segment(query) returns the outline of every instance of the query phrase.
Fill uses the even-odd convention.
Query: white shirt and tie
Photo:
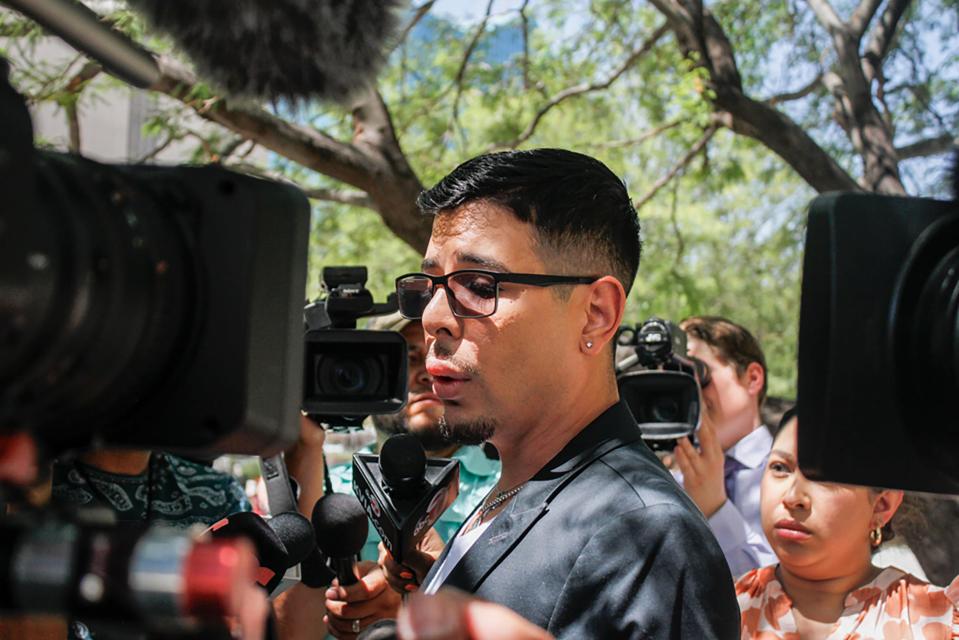
[[[725,481],[727,500],[707,521],[717,539],[729,565],[733,576],[737,577],[753,569],[777,563],[777,559],[763,533],[760,514],[760,485],[773,441],[772,435],[765,426],[760,425],[725,452]],[[681,472],[674,470],[673,475],[681,485],[683,481]]]

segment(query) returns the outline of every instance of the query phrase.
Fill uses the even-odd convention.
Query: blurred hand
[[[6,482],[21,486],[27,486],[36,481],[38,474],[37,447],[32,435],[26,432],[18,432],[0,436],[0,482]]]
[[[300,418],[300,434],[297,443],[293,446],[296,448],[302,448],[310,450],[320,449],[324,446],[326,434],[326,430],[307,416],[301,413]]]
[[[723,506],[727,499],[724,474],[725,456],[717,438],[714,426],[709,420],[704,420],[699,431],[700,449],[696,449],[687,438],[681,438],[674,452],[675,461],[683,474],[683,482],[686,492],[708,519]]]
[[[477,599],[452,589],[442,589],[435,595],[412,594],[408,599],[397,620],[397,631],[401,640],[548,640],[553,637],[544,630],[528,621],[506,607]]]
[[[335,580],[325,594],[327,615],[324,620],[328,624],[330,633],[338,638],[355,638],[358,632],[354,630],[354,621],[358,621],[360,630],[381,619],[396,617],[401,603],[401,597],[390,589],[381,567],[374,562],[364,561],[357,564],[357,569],[360,579],[358,583],[344,587]]]
[[[324,621],[325,611],[326,589],[311,588],[302,583],[297,583],[275,598],[273,603],[277,624],[277,636],[282,640],[314,640],[325,637],[327,629]]]
[[[405,559],[403,564],[398,564],[381,542],[379,546],[380,553],[379,562],[390,586],[395,592],[403,594],[417,590],[446,545],[435,529],[430,528],[418,544],[416,549]]]
[[[299,512],[309,518],[316,503],[324,494],[324,467],[323,450],[325,442],[326,432],[321,426],[311,420],[307,416],[300,414],[300,433],[297,443],[291,448],[285,452],[284,457],[289,473],[297,482],[300,488],[298,506]]]

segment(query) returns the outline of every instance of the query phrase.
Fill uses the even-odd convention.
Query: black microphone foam
[[[311,522],[305,516],[295,512],[284,512],[272,517],[268,522],[271,529],[275,532],[286,548],[288,553],[287,561],[290,566],[300,563],[311,553],[316,544],[315,536]]]
[[[326,495],[317,502],[313,510],[311,519],[318,547],[328,558],[347,558],[359,554],[367,539],[369,525],[365,511],[357,499],[351,495],[334,493]]]
[[[285,99],[295,102],[314,98],[344,101],[357,89],[373,80],[385,57],[387,43],[397,27],[397,11],[404,3],[398,0],[130,0],[129,4],[157,29],[170,35],[178,47],[191,58],[202,76],[225,89],[231,96],[270,100]]]
[[[410,434],[397,434],[387,439],[382,446],[379,459],[380,468],[385,482],[391,489],[406,493],[421,489],[424,482],[427,459],[425,451],[418,438]]]
[[[260,566],[256,581],[270,592],[278,585],[285,571],[296,562],[289,562],[289,552],[280,537],[263,518],[253,512],[237,512],[211,526],[209,530],[213,538],[244,536],[253,543],[257,560]]]

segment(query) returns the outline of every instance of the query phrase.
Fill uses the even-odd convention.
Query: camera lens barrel
[[[38,205],[31,221],[15,220],[20,229],[3,241],[2,291],[14,293],[0,311],[0,333],[5,333],[0,349],[0,378],[7,400],[2,408],[39,432],[61,428],[64,413],[73,424],[107,424],[118,419],[169,372],[169,364],[181,346],[196,302],[186,240],[171,211],[162,209],[152,196],[120,168],[100,165],[76,157],[52,153],[38,153]]]

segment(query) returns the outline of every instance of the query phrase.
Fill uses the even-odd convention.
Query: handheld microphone
[[[210,527],[209,531],[214,538],[232,538],[243,536],[249,539],[253,544],[259,565],[255,581],[269,593],[273,592],[279,584],[286,570],[299,563],[309,555],[315,545],[312,527],[306,518],[296,512],[287,512],[281,513],[267,520],[252,512],[238,512],[221,520]]]
[[[226,90],[230,96],[258,99],[299,101],[317,98],[345,102],[355,90],[373,81],[386,56],[386,47],[397,26],[397,13],[404,3],[396,0],[199,0],[130,0],[129,4],[143,15],[149,24],[170,36],[179,48],[193,60],[200,74]]]
[[[387,549],[399,564],[412,551],[428,530],[457,497],[459,488],[459,461],[447,459],[428,459],[418,439],[410,434],[398,434],[391,437],[384,443],[379,456],[367,454],[355,454],[353,460],[354,471],[353,478],[354,491]]]
[[[347,586],[358,582],[355,570],[355,560],[365,544],[368,533],[368,522],[363,508],[354,496],[333,493],[326,495],[317,502],[312,513],[311,521],[316,534],[317,545],[337,577],[341,586]]]

